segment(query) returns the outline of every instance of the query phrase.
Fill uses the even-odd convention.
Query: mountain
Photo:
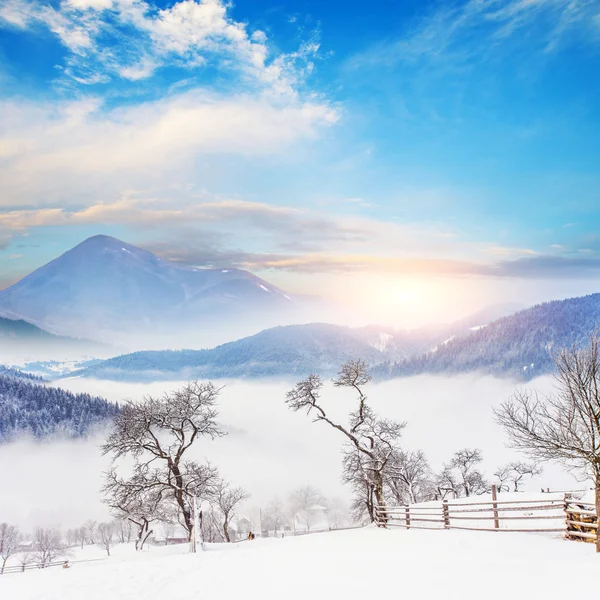
[[[0,317],[0,360],[13,362],[21,357],[31,359],[39,355],[46,355],[50,354],[59,356],[72,355],[90,355],[104,357],[113,355],[119,350],[109,345],[85,340],[59,336],[51,334],[23,320],[16,320]]]
[[[399,361],[425,352],[440,343],[449,336],[463,336],[471,331],[469,320],[437,328],[422,330],[405,331],[375,326],[355,328],[319,323],[275,327],[245,338],[218,346],[210,350],[146,351],[131,353],[100,362],[85,369],[72,373],[102,379],[135,380],[190,378],[301,376],[312,372],[327,375],[335,374],[342,363],[351,358],[359,358],[373,366],[392,361]]]
[[[298,304],[297,299],[248,272],[237,269],[199,269],[181,265],[162,259],[149,252],[108,236],[99,235],[91,237],[0,293],[0,315],[13,319],[22,319],[55,334],[89,338],[104,341],[131,341],[131,335],[142,336],[146,334],[155,338],[192,332],[201,338],[208,327],[236,320],[249,322],[261,315],[275,316],[293,308]]]
[[[553,371],[552,354],[560,347],[585,344],[588,334],[600,326],[600,293],[588,296],[544,303],[486,323],[485,319],[501,308],[484,312],[455,323],[421,330],[403,331],[376,327],[352,328],[323,324],[296,325],[269,329],[252,336],[208,350],[190,351],[137,352],[97,363],[77,373],[89,377],[136,380],[190,378],[302,376],[311,372],[331,376],[347,358],[361,358],[369,364],[376,379],[385,379],[423,374],[452,374],[476,372],[525,380]]]
[[[130,380],[216,377],[264,377],[296,375],[304,375],[311,372],[327,375],[335,373],[347,358],[360,358],[371,364],[378,364],[392,357],[402,358],[414,353],[419,347],[410,333],[372,327],[355,329],[341,326],[319,323],[303,325],[281,326],[265,330],[255,335],[218,346],[211,350],[145,351],[119,356],[99,363],[75,374],[106,379],[125,379]]]
[[[46,385],[22,376],[25,374],[15,375],[8,370],[0,373],[0,442],[6,442],[23,433],[32,435],[36,438],[43,438],[51,435],[58,434],[73,438],[83,437],[115,416],[119,410],[118,406],[103,399],[85,394],[76,394]]]
[[[451,374],[477,371],[487,374],[512,377],[526,380],[553,371],[552,355],[560,348],[575,344],[580,346],[586,343],[588,335],[600,326],[600,293],[586,296],[544,303],[497,320],[473,331],[469,335],[448,339],[432,350],[415,357],[403,359],[379,366],[375,371],[378,377],[399,377],[425,373],[438,373]]]
[[[21,371],[21,370],[8,367],[0,364],[0,376],[10,377],[28,380],[31,381],[38,381],[40,382],[44,380],[41,376]]]

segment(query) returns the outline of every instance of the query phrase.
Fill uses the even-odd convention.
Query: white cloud
[[[107,76],[136,80],[148,77],[159,67],[171,64],[193,68],[213,63],[226,70],[240,73],[251,82],[265,86],[278,93],[294,93],[296,86],[312,68],[312,57],[317,54],[319,47],[314,40],[302,45],[298,52],[286,54],[271,55],[266,34],[259,30],[249,32],[246,24],[234,20],[229,14],[230,5],[222,0],[182,0],[163,10],[143,0],[63,0],[56,9],[48,4],[40,6],[27,0],[9,0],[0,10],[0,24],[21,28],[44,26],[54,33],[71,52],[64,73],[80,83],[95,83]]]
[[[596,43],[600,42],[600,2],[593,0],[467,0],[466,2],[436,5],[435,9],[423,18],[419,19],[411,29],[394,41],[381,43],[353,58],[350,64],[354,66],[373,64],[390,64],[428,60],[440,62],[449,59],[456,63],[464,63],[487,58],[506,41],[510,38],[512,44],[529,44],[534,51],[550,52],[571,41]]]
[[[322,129],[334,124],[339,116],[335,108],[324,102],[301,101],[289,98],[284,101],[276,101],[263,95],[222,96],[194,90],[152,102],[103,111],[98,99],[92,98],[66,103],[46,103],[15,101],[0,101],[0,156],[4,159],[0,166],[0,189],[3,193],[1,203],[12,205],[27,201],[40,201],[47,187],[63,181],[75,186],[74,176],[120,174],[120,180],[127,188],[136,174],[148,174],[153,167],[185,169],[197,155],[239,154],[257,157],[281,151],[300,141],[317,137]]]

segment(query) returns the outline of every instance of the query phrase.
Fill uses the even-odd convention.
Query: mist
[[[276,495],[285,500],[293,488],[310,483],[326,496],[349,500],[349,490],[340,481],[342,435],[323,423],[315,423],[304,413],[292,413],[284,402],[286,393],[295,381],[255,382],[236,380],[225,383],[219,399],[219,421],[228,434],[216,440],[200,440],[193,450],[195,460],[208,460],[219,468],[223,476],[236,485],[241,485],[253,495],[247,506],[265,506]],[[425,375],[368,385],[368,398],[378,413],[407,423],[402,442],[405,449],[423,449],[435,471],[457,450],[466,447],[481,448],[484,457],[483,470],[490,480],[497,466],[524,456],[505,447],[506,436],[494,420],[492,411],[515,390],[516,384],[510,380],[470,375],[451,377]],[[75,527],[90,518],[100,520],[108,518],[108,511],[101,501],[99,490],[109,461],[98,450],[104,435],[99,434],[85,440],[36,443],[26,439],[0,447],[0,519],[17,524],[28,531],[37,525]],[[61,380],[60,386],[75,392],[89,392],[117,402],[127,398],[140,401],[146,394],[159,395],[186,383],[172,381],[147,384],[121,383],[79,378]],[[541,487],[555,490],[582,489],[583,485],[558,466],[548,464],[539,478],[525,483],[523,488],[538,492]],[[343,419],[354,406],[354,397],[350,391],[329,386],[323,390],[324,403],[333,417]],[[532,381],[528,386],[546,392],[551,391],[553,384],[551,376]]]

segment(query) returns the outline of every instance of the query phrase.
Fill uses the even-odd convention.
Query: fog
[[[295,487],[308,483],[320,489],[325,496],[347,498],[350,491],[340,483],[340,471],[342,435],[323,423],[315,423],[304,413],[292,413],[283,401],[293,382],[262,382],[232,381],[225,383],[219,400],[220,422],[229,434],[217,440],[201,440],[194,451],[196,460],[207,459],[219,467],[223,475],[235,484],[245,487],[252,495],[249,506],[265,506],[275,494],[285,499]],[[369,400],[380,414],[407,422],[402,442],[406,449],[424,449],[434,469],[439,469],[454,451],[466,446],[483,450],[485,474],[491,479],[496,467],[521,456],[505,447],[505,436],[493,418],[492,408],[508,397],[516,388],[512,381],[478,376],[437,377],[427,375],[369,385]],[[23,440],[0,447],[0,520],[16,523],[27,530],[38,524],[74,527],[89,519],[105,519],[109,515],[100,500],[99,490],[108,461],[99,451],[102,434],[83,441],[56,441],[41,443]],[[86,391],[116,401],[128,398],[139,400],[146,394],[159,394],[178,387],[185,382],[164,382],[149,384],[129,384],[78,378],[60,381],[60,386],[76,392]],[[525,484],[524,489],[581,489],[582,485],[559,467],[547,464],[541,477]],[[341,418],[352,409],[354,397],[350,391],[329,386],[323,391],[324,403],[336,418]],[[536,379],[527,386],[546,391],[552,390],[552,378]]]

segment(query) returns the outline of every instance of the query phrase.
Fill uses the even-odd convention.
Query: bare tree
[[[95,538],[97,523],[95,520],[89,520],[84,523],[84,527],[87,534],[87,539],[90,545],[94,545],[96,543]]]
[[[2,561],[2,564],[0,568],[0,574],[4,573],[4,570],[8,559],[16,553],[20,544],[22,537],[17,527],[4,522],[0,524],[0,557]]]
[[[76,529],[68,529],[66,532],[66,542],[68,547],[76,546],[78,542],[77,540],[77,536]]]
[[[74,531],[75,535],[76,543],[81,546],[81,549],[83,549],[84,545],[87,540],[87,531],[85,526],[81,526]]]
[[[34,538],[36,553],[36,558],[42,567],[46,566],[57,558],[67,554],[67,550],[62,540],[61,534],[59,529],[55,529],[38,527],[35,531]]]
[[[225,541],[230,542],[229,524],[235,515],[235,510],[238,505],[249,498],[250,494],[240,487],[231,488],[229,484],[222,479],[216,487],[215,494],[215,503],[222,515],[222,527]]]
[[[125,479],[119,477],[113,468],[106,475],[106,480],[103,490],[105,496],[104,501],[110,508],[114,516],[120,520],[126,520],[137,526],[137,534],[135,542],[135,549],[140,552],[153,531],[150,527],[152,523],[157,521],[172,522],[176,519],[173,508],[174,500],[163,485],[155,485],[145,477],[141,471],[137,470],[131,478]]]
[[[103,523],[99,523],[97,527],[98,539],[97,545],[103,548],[107,552],[107,556],[110,556],[110,549],[113,544],[113,539],[114,531],[113,524],[105,522]]]
[[[326,501],[328,523],[330,528],[335,529],[345,526],[348,522],[349,512],[347,503],[339,497],[334,497]]]
[[[304,485],[293,491],[290,497],[291,504],[294,512],[298,514],[304,522],[308,532],[314,524],[315,516],[315,511],[319,505],[323,502],[323,498],[320,492],[310,485]]]
[[[500,486],[499,489],[509,489],[505,482],[511,482],[513,485],[513,491],[515,492],[519,491],[519,485],[525,477],[535,477],[541,475],[542,472],[542,468],[533,463],[522,462],[516,461],[499,468],[494,474],[500,482]]]
[[[211,509],[207,510],[203,510],[203,517],[200,525],[202,533],[202,540],[211,543],[216,543],[225,541],[223,527],[220,521],[221,515],[218,514],[216,510]]]
[[[35,562],[35,557],[33,553],[29,550],[24,550],[19,552],[17,560],[20,567],[23,572],[25,571],[27,566]]]
[[[497,420],[507,432],[512,447],[523,451],[536,460],[549,460],[556,461],[569,468],[575,468],[594,481],[596,513],[600,516],[600,337],[595,333],[590,336],[588,346],[584,348],[572,347],[561,351],[555,358],[557,393],[547,396],[531,391],[518,391],[495,412]],[[596,551],[600,553],[600,535],[597,535]]]
[[[505,465],[498,468],[494,473],[497,482],[496,484],[498,492],[510,491],[510,487],[507,483],[511,481],[512,470],[510,465]]]
[[[431,478],[431,471],[427,459],[422,451],[405,452],[400,450],[395,450],[392,455],[387,472],[386,483],[392,494],[398,503],[415,503],[425,500],[425,496],[426,492],[430,486]]]
[[[280,530],[284,527],[286,520],[286,513],[282,501],[276,496],[269,504],[266,509],[263,516],[263,525],[266,529],[275,531],[276,532]]]
[[[162,524],[163,531],[165,536],[165,545],[168,545],[169,541],[169,539],[173,538],[175,531],[175,525],[171,522],[166,522],[164,521],[160,524]]]
[[[449,496],[456,498],[460,497],[461,487],[458,477],[452,466],[445,464],[442,470],[436,477],[435,484],[437,499],[445,499]]]
[[[120,413],[115,419],[112,431],[103,447],[103,454],[113,454],[113,464],[116,459],[127,456],[133,457],[136,462],[132,479],[163,498],[172,497],[180,514],[181,522],[188,534],[188,539],[192,539],[194,524],[192,513],[192,500],[194,496],[202,496],[214,491],[211,486],[217,481],[215,469],[186,459],[187,452],[200,437],[214,438],[223,434],[216,422],[217,413],[215,406],[220,390],[209,383],[192,382],[180,389],[159,398],[147,396],[142,403],[127,402]]]
[[[481,472],[476,467],[482,460],[481,450],[465,448],[456,452],[449,465],[458,472],[459,478],[459,484],[465,497],[484,493],[488,490],[489,486]]]
[[[344,448],[344,452],[342,476],[342,481],[351,485],[353,492],[353,499],[350,507],[350,511],[352,516],[356,522],[361,522],[365,516],[372,523],[375,519],[375,486],[371,472],[369,469],[369,458],[352,445],[347,443]]]
[[[132,523],[129,519],[125,518],[121,518],[119,519],[115,519],[113,523],[113,530],[116,532],[119,542],[123,544],[131,542],[132,528]]]
[[[342,433],[350,444],[368,460],[364,466],[372,481],[375,500],[379,509],[385,509],[384,484],[386,467],[405,424],[385,419],[379,418],[368,404],[363,388],[372,379],[365,363],[360,360],[350,360],[344,364],[333,383],[334,387],[345,387],[353,389],[357,396],[357,407],[350,415],[349,424],[345,426],[331,419],[324,409],[321,402],[322,378],[316,375],[310,375],[304,380],[300,382],[287,394],[286,402],[293,411],[306,410],[308,415],[313,414],[315,422],[324,422]],[[384,512],[379,522],[384,525],[387,521]]]

